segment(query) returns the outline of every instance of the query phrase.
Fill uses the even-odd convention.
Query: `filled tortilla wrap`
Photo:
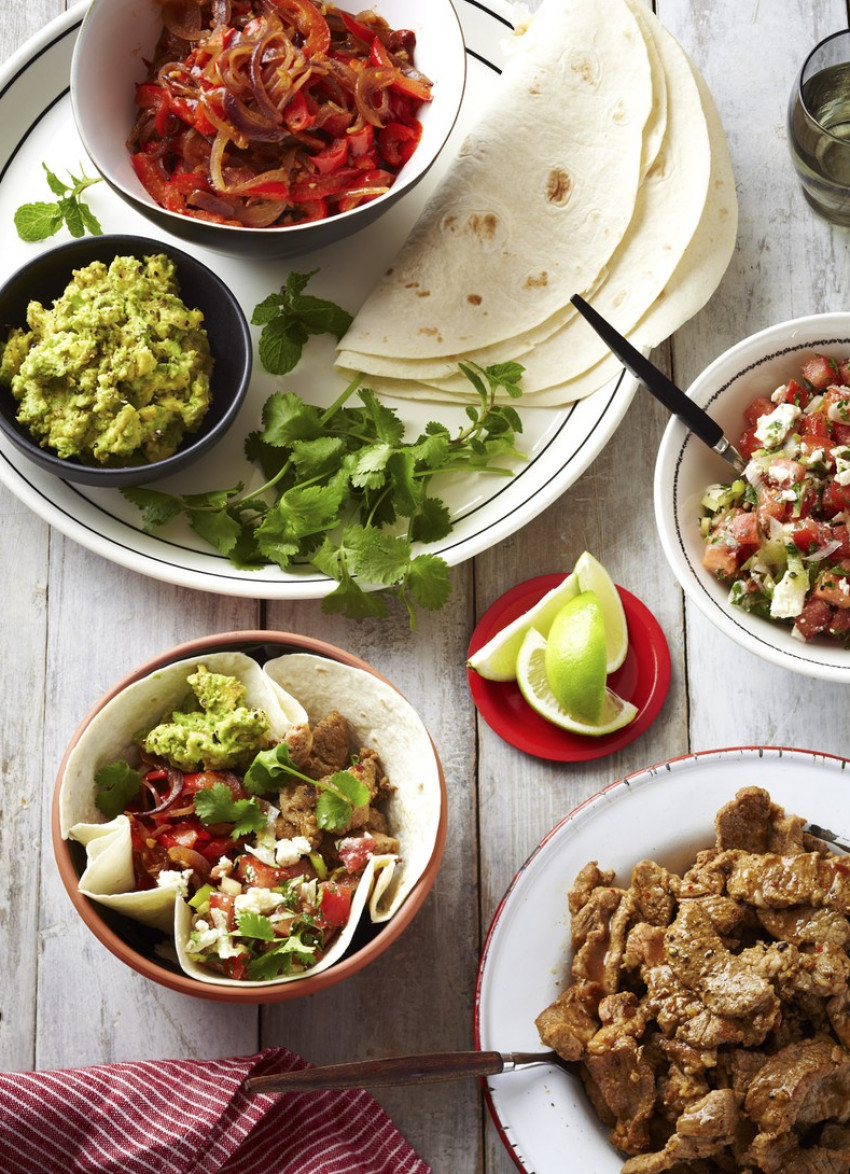
[[[68,759],[60,793],[61,833],[86,847],[86,865],[79,883],[80,891],[98,903],[172,936],[180,969],[201,981],[218,985],[259,986],[285,982],[327,969],[344,955],[365,912],[377,924],[391,918],[426,867],[437,839],[441,802],[441,784],[438,764],[427,733],[412,708],[394,689],[371,674],[321,657],[292,654],[278,657],[262,668],[251,658],[239,653],[221,653],[179,662],[139,680],[111,700],[88,725]],[[95,774],[121,758],[133,767],[139,765],[138,737],[182,705],[190,691],[189,680],[201,664],[212,673],[235,677],[245,688],[244,705],[263,710],[269,717],[269,741],[276,744],[335,710],[344,715],[358,744],[376,749],[392,787],[387,818],[399,852],[373,851],[352,895],[349,919],[316,964],[291,974],[249,980],[212,972],[194,952],[191,936],[196,917],[181,891],[179,870],[161,874],[156,887],[137,891],[130,821],[125,813],[108,820],[95,805]],[[305,703],[293,693],[303,689]]]

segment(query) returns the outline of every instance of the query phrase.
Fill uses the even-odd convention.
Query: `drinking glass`
[[[850,29],[828,36],[811,51],[804,63],[793,88],[788,105],[788,133],[791,156],[806,199],[815,210],[832,222],[850,225]]]

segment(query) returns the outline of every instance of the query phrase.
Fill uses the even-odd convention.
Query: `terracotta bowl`
[[[367,672],[393,687],[381,673],[349,652],[319,640],[288,632],[258,630],[233,632],[199,638],[171,648],[142,665],[114,685],[87,714],[71,738],[58,770],[51,810],[52,841],[59,872],[73,906],[88,928],[118,959],[148,979],[185,995],[235,1004],[277,1003],[317,992],[354,975],[376,959],[396,941],[412,921],[433,886],[445,847],[447,802],[444,776],[436,749],[432,747],[440,788],[440,808],[431,853],[424,871],[397,912],[383,924],[361,923],[347,953],[334,965],[318,974],[271,985],[218,986],[204,983],[182,972],[175,961],[173,966],[156,952],[158,944],[171,940],[164,935],[95,903],[79,892],[78,881],[86,862],[83,846],[63,838],[60,825],[59,790],[70,753],[96,714],[116,695],[137,680],[173,662],[221,651],[244,651],[262,662],[288,652],[302,652],[322,656]]]

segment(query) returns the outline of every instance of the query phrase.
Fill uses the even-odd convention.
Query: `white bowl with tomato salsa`
[[[373,222],[416,186],[442,151],[460,110],[466,74],[464,37],[451,0],[379,0],[367,13],[304,0],[285,0],[265,8],[256,0],[184,0],[94,0],[86,15],[75,48],[71,71],[71,102],[78,130],[93,164],[115,192],[136,210],[176,236],[228,254],[269,259],[295,255],[329,245]]]
[[[742,476],[673,418],[663,434],[656,465],[654,490],[656,521],[664,552],[687,596],[716,627],[744,648],[774,664],[819,679],[850,682],[850,313],[830,313],[786,321],[749,336],[718,357],[692,384],[687,393],[715,418],[748,463]]]

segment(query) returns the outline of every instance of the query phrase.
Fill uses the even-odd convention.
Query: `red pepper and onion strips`
[[[154,200],[168,210],[219,224],[254,227],[287,226],[320,219],[352,209],[385,193],[419,143],[422,131],[417,111],[431,99],[432,84],[414,65],[415,36],[410,30],[392,30],[384,19],[369,11],[354,16],[313,0],[167,0],[163,5],[164,27],[145,81],[137,85],[136,102],[139,113],[127,143],[136,174]]]

